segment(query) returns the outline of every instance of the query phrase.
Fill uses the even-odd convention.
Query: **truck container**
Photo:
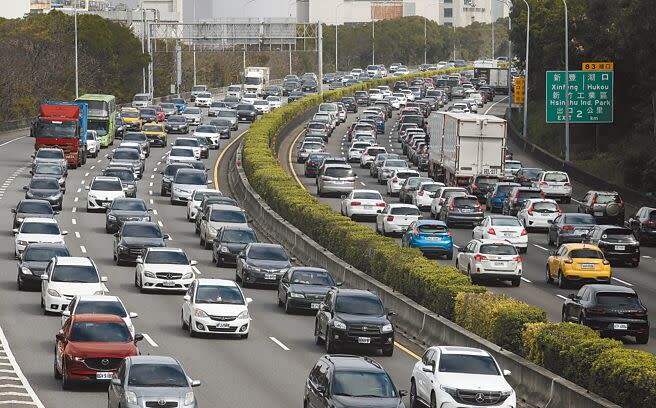
[[[86,163],[87,154],[86,147],[87,136],[88,104],[80,102],[42,102],[39,106],[39,112],[31,127],[31,136],[35,137],[35,150],[44,147],[58,147],[62,149],[68,162],[69,167],[76,168]]]
[[[491,175],[502,176],[503,172],[507,125],[505,120],[495,116],[464,113],[437,112],[429,118],[430,140],[428,171],[429,176],[436,180],[451,186],[459,186],[468,184],[472,177],[479,175]]]
[[[251,93],[255,93],[259,96],[262,96],[264,87],[269,83],[270,70],[269,67],[247,67],[244,73],[243,83],[245,92]]]
[[[474,77],[485,80],[490,87],[494,89],[496,93],[504,94],[508,94],[508,68],[498,67],[478,66],[474,65]]]

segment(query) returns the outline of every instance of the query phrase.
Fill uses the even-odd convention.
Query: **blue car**
[[[178,113],[181,113],[186,109],[187,105],[185,99],[181,98],[173,98],[168,102],[175,104],[176,107],[178,111]]]
[[[521,184],[510,182],[498,182],[492,190],[487,193],[486,200],[486,210],[490,211],[493,213],[502,213],[503,203],[505,198],[510,190],[514,187],[519,187]]]
[[[402,237],[402,247],[411,248],[418,248],[426,255],[444,256],[448,260],[453,259],[453,240],[451,232],[444,222],[433,220],[418,220],[411,223],[405,232]]]

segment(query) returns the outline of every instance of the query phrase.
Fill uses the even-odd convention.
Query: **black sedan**
[[[165,128],[168,133],[178,133],[185,134],[189,133],[189,126],[185,117],[181,115],[172,115],[167,118],[165,124]]]
[[[306,96],[305,92],[298,90],[296,91],[291,91],[293,92],[289,93],[288,102],[290,103],[303,98]]]
[[[256,243],[252,243],[247,245],[245,249],[237,256],[236,280],[242,283],[242,287],[246,287],[251,284],[255,284],[278,285],[281,278],[288,270],[292,265],[294,258],[290,258],[282,246],[276,244]]]
[[[48,201],[54,209],[60,210],[62,209],[63,195],[63,191],[57,179],[51,177],[35,176],[31,180],[28,186],[22,187],[26,191],[25,196],[26,199],[39,199]]]
[[[250,228],[230,226],[226,226],[219,229],[216,237],[213,242],[212,249],[212,261],[218,266],[222,266],[227,263],[235,263],[238,255],[243,251],[248,244],[258,242],[255,232]]]
[[[106,233],[114,233],[120,230],[124,222],[129,221],[151,221],[151,217],[149,213],[151,210],[147,208],[143,199],[135,198],[116,198],[113,201],[111,206],[106,213]]]
[[[612,263],[617,263],[628,264],[634,267],[638,267],[640,260],[640,247],[639,243],[635,238],[631,229],[612,225],[598,225],[591,230],[589,234],[589,241],[601,249],[606,259]]]
[[[114,234],[113,257],[116,264],[120,265],[127,261],[136,262],[137,257],[142,256],[146,249],[152,247],[166,247],[165,240],[169,239],[168,235],[162,233],[158,225],[152,222],[125,221],[120,231]]]
[[[642,207],[625,222],[625,226],[633,231],[634,236],[638,239],[641,245],[649,243],[651,244],[656,243],[656,208],[648,207]]]
[[[56,243],[32,243],[27,246],[18,263],[17,284],[19,290],[40,290],[41,286],[41,276],[45,271],[48,264],[53,257],[59,256],[66,257],[71,256],[67,248],[64,244]]]
[[[292,267],[282,278],[278,287],[278,305],[284,307],[285,313],[290,313],[295,310],[305,310],[316,311],[331,287],[337,286],[329,272],[324,269],[311,267]]]
[[[34,176],[51,177],[57,180],[64,191],[65,191],[67,174],[68,174],[67,168],[58,164],[41,163],[43,164],[37,164],[34,169],[29,172]]]
[[[254,105],[250,104],[239,104],[236,108],[237,116],[239,121],[254,122],[257,118],[258,114],[256,109]]]
[[[597,224],[593,216],[588,214],[570,213],[565,213],[555,218],[551,224],[548,231],[548,244],[558,247],[563,243],[579,243],[588,237],[591,229]]]
[[[54,211],[51,205],[48,201],[40,199],[22,199],[15,209],[14,207],[11,211],[14,215],[13,224],[13,229],[19,228],[25,218],[41,217],[42,218],[54,218],[54,215],[58,214],[58,211]]]
[[[318,88],[318,83],[313,80],[307,80],[302,84],[301,89],[304,92],[317,92]]]
[[[634,336],[637,344],[647,344],[649,339],[649,323],[647,309],[641,302],[636,292],[631,288],[623,286],[602,284],[591,284],[582,286],[577,294],[571,294],[565,299],[562,309],[562,322],[573,322],[582,324],[600,332],[604,335],[618,337],[627,335]]]

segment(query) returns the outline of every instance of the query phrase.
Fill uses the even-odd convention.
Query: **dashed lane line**
[[[534,247],[535,245],[535,247],[540,249],[544,251],[549,251],[548,248],[546,248],[536,244],[533,244]]]
[[[615,277],[611,277],[611,279],[621,283],[630,287],[634,286],[634,285],[630,283]]]
[[[142,333],[145,340],[153,347],[159,347],[159,345],[146,333]]]
[[[16,360],[10,348],[2,328],[0,328],[0,354],[3,354],[2,359],[7,361],[11,368],[9,369],[0,369],[0,372],[5,375],[0,376],[0,380],[3,381],[2,388],[22,389],[25,392],[5,392],[0,394],[0,405],[16,406],[23,405],[28,405],[39,408],[44,408],[43,404],[40,400],[27,380]]]
[[[80,248],[81,252],[85,254],[87,253],[87,250],[85,246],[81,245]]]
[[[532,281],[526,278],[523,277],[519,278],[523,281],[524,281],[528,283],[532,283]]]
[[[270,341],[271,340],[281,348],[286,351],[287,351],[291,350],[284,344],[280,341],[274,337],[269,337]]]
[[[568,299],[564,296],[559,294],[558,294],[554,295],[564,300]]]

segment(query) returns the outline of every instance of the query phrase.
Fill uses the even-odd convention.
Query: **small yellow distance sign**
[[[583,62],[582,65],[582,70],[585,71],[614,71],[614,63],[612,62]]]
[[[514,101],[512,101],[516,104],[524,104],[525,78],[518,77],[520,78],[515,78],[514,83]]]

